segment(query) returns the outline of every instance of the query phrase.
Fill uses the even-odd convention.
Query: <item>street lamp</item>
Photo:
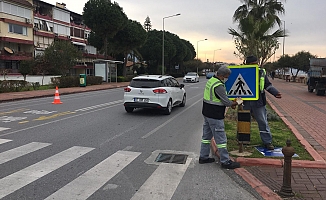
[[[207,40],[208,39],[205,39],[197,41],[197,61],[198,59],[198,53],[199,55],[198,48],[198,44],[199,42]]]
[[[165,17],[163,17],[163,32],[162,47],[162,75],[164,75],[164,31],[165,33],[164,28],[164,19],[172,17],[182,15],[179,13],[177,14]]]
[[[216,49],[217,50],[214,50],[213,58],[213,62],[214,64],[215,55],[215,51],[220,50],[222,49]]]
[[[284,26],[283,39],[283,56],[284,58],[284,54],[285,40],[285,20],[280,20],[284,22]]]

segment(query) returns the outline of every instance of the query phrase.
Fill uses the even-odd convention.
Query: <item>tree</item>
[[[295,76],[297,76],[299,71],[300,70],[304,72],[308,72],[310,65],[310,58],[317,58],[317,56],[316,55],[312,55],[308,50],[308,52],[304,51],[301,51],[297,53],[293,56],[294,62],[294,68],[298,69],[297,70],[297,72]]]
[[[244,4],[237,9],[234,14],[233,19],[234,21],[239,23],[238,26],[239,32],[234,29],[230,28],[228,32],[236,39],[234,40],[238,53],[234,53],[235,55],[244,60],[246,56],[251,55],[256,55],[259,59],[262,66],[275,52],[279,47],[278,38],[286,36],[284,30],[279,29],[270,34],[270,31],[273,30],[275,24],[280,25],[280,20],[277,14],[284,13],[284,8],[282,3],[275,0],[243,0]]]
[[[47,73],[55,71],[53,70],[54,68],[50,65],[49,64],[45,59],[45,58],[44,54],[37,54],[35,58],[34,57],[35,65],[33,69],[33,72],[36,74],[41,74],[42,76],[42,81],[41,85],[45,84],[44,83],[44,75]],[[55,74],[54,72],[53,74]]]
[[[282,3],[277,1],[278,0],[241,0],[244,4],[239,7],[238,7],[233,16],[234,23],[248,17],[249,16],[253,16],[255,21],[256,20],[267,20],[272,22],[272,27],[277,23],[280,27],[281,21],[277,15],[278,14],[284,14],[285,10]]]
[[[128,54],[132,52],[130,51],[135,51],[140,47],[146,42],[147,34],[147,33],[140,23],[136,21],[130,20],[128,20],[128,24],[121,30],[116,34],[112,41],[113,42],[117,52],[118,51],[119,51],[124,54],[124,58],[123,72],[123,76],[126,77],[126,64],[128,60],[127,59]]]
[[[164,50],[166,63],[168,66],[177,65],[179,64],[181,66],[186,61],[193,60],[196,54],[193,46],[190,42],[180,38],[176,35],[168,32],[165,32],[166,37],[165,38]],[[154,30],[147,32],[147,39],[145,43],[139,50],[139,51],[143,57],[143,60],[146,61],[148,73],[156,74],[161,72],[161,69],[159,69],[162,63],[162,37],[163,31],[158,31],[154,29]]]
[[[159,69],[158,67],[160,63],[161,65],[162,55],[162,31],[152,30],[147,33],[147,40],[139,50],[140,52],[147,64],[147,67],[148,73],[153,74],[157,74],[159,73]]]
[[[152,27],[151,22],[149,17],[147,16],[144,23],[144,28],[147,32],[152,30]]]
[[[56,72],[64,76],[68,73],[69,69],[70,69],[75,65],[76,61],[82,57],[82,53],[69,41],[56,40],[44,51],[44,56],[45,62],[47,62],[54,70],[54,72]]]
[[[21,74],[23,75],[24,79],[25,82],[26,80],[26,76],[31,73],[33,68],[35,64],[34,60],[24,60],[20,62],[19,69],[18,69]]]
[[[83,20],[86,25],[93,31],[94,31],[96,35],[102,39],[104,51],[106,57],[108,54],[108,49],[107,47],[108,43],[108,39],[113,38],[116,34],[116,33],[124,28],[128,21],[128,19],[122,8],[115,2],[113,3],[109,0],[89,0],[85,5],[83,11]]]

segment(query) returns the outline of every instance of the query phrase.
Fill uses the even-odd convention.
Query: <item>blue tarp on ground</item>
[[[275,147],[275,149],[273,150],[267,150],[266,148],[262,147],[255,147],[258,151],[266,157],[284,157],[283,153],[282,152],[282,147]],[[296,154],[294,154],[293,157],[300,157]]]

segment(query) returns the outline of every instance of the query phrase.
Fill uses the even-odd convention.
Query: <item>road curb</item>
[[[251,185],[251,187],[257,191],[265,200],[282,200],[282,199],[278,194],[274,192],[263,183],[245,169],[243,168],[238,168],[234,170],[234,171],[244,179],[247,183]]]

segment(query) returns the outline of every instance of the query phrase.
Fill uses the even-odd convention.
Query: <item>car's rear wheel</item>
[[[184,95],[181,103],[179,106],[182,107],[184,107],[186,103],[186,95]]]
[[[130,107],[125,107],[126,112],[129,113],[133,112],[134,108]]]
[[[168,102],[167,106],[164,110],[164,114],[166,115],[170,115],[172,111],[172,101],[171,98]]]

